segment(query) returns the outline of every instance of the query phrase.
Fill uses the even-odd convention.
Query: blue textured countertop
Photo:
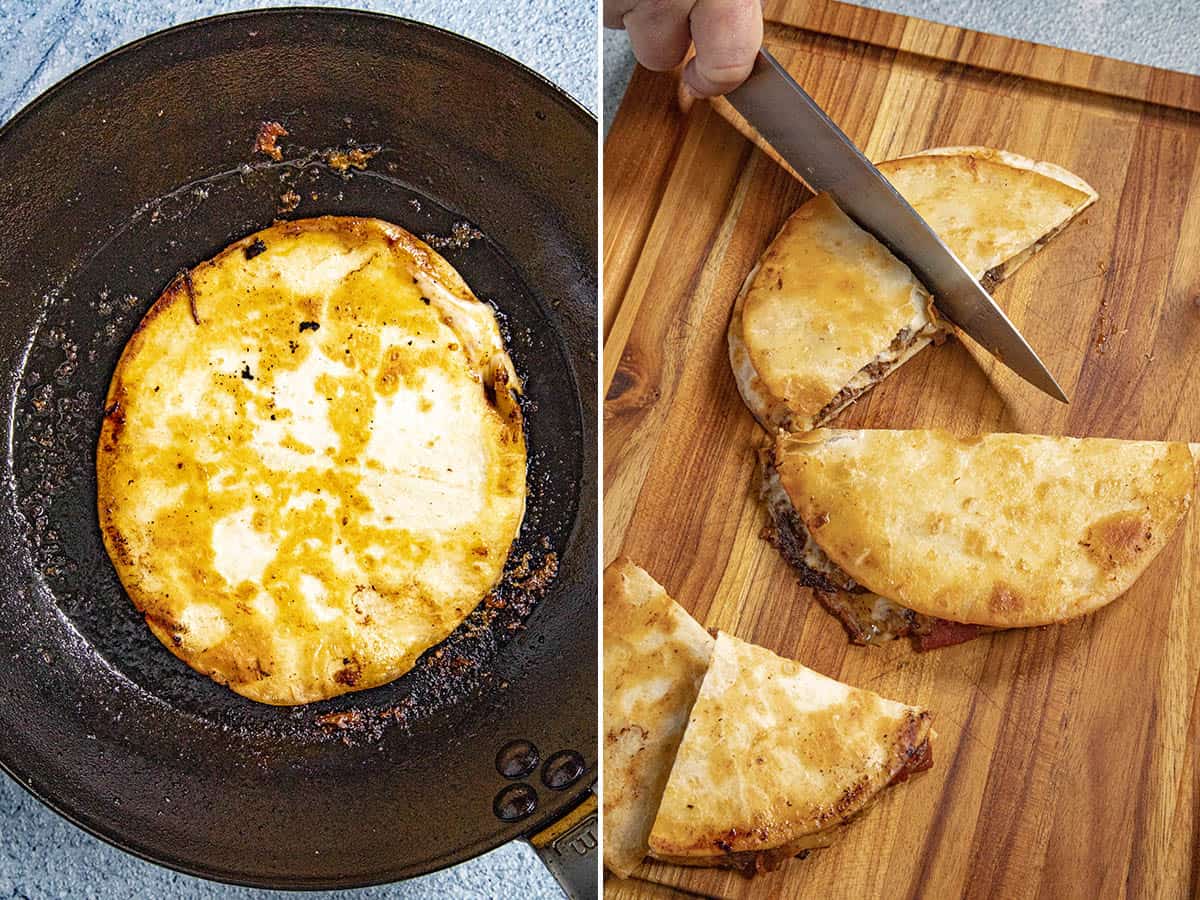
[[[885,10],[971,29],[1200,75],[1200,4],[1188,0],[998,0],[852,0],[856,5]],[[610,126],[633,69],[634,61],[626,36],[620,31],[606,31],[604,41],[604,131]]]
[[[256,898],[292,896],[284,893],[228,887],[177,873],[136,859],[82,832],[41,805],[0,773],[0,900],[57,898]],[[0,0],[0,123],[48,87],[95,57],[144,35],[186,21],[237,9],[291,5],[285,0],[245,4],[218,0],[177,0],[173,4],[126,3],[121,0]],[[481,4],[449,0],[427,0],[324,3],[310,0],[306,4],[366,8],[421,20],[476,39],[520,61],[549,78],[595,112],[597,105],[596,0],[492,0]],[[410,897],[488,897],[557,898],[563,896],[532,850],[523,844],[510,844],[452,869],[391,886],[311,895],[349,900]]]

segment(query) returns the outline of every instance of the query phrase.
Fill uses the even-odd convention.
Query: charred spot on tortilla
[[[525,447],[517,379],[491,307],[477,299],[451,266],[426,244],[396,226],[374,219],[327,217],[278,224],[242,240],[172,281],[127,344],[111,382],[97,453],[98,504],[103,537],[122,583],[154,634],[187,664],[251,699],[270,704],[299,704],[384,684],[409,671],[422,652],[445,638],[496,586],[523,517],[526,493]],[[378,387],[383,370],[397,373],[385,391]]]

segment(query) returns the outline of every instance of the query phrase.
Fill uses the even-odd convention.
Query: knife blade
[[[725,98],[788,163],[814,192],[828,192],[843,211],[898,256],[929,289],[939,312],[1020,377],[1059,401],[1070,401],[1038,356],[986,290],[903,197],[765,48],[761,49],[750,77]]]

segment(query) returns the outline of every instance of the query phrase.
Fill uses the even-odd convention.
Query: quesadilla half
[[[649,839],[654,858],[683,865],[736,867],[749,873],[776,868],[787,858],[833,842],[837,829],[872,803],[885,788],[931,766],[931,713],[848,686],[723,632],[718,634],[711,660],[674,763]]]
[[[1003,434],[961,439],[942,431],[840,430],[820,429],[806,435],[780,436],[763,461],[763,494],[772,522],[770,538],[827,608],[841,619],[855,642],[872,643],[907,635],[923,650],[960,642],[991,629],[1049,625],[1094,612],[1126,591],[1169,540],[1189,506],[1196,471],[1187,443]]]
[[[936,316],[928,293],[906,266],[844,214],[829,196],[821,195],[808,200],[788,220],[745,281],[734,308],[728,332],[730,361],[743,399],[764,428],[802,433],[827,421],[929,343],[940,339],[950,327]],[[1002,151],[976,147],[939,148],[879,164],[879,168],[975,275],[991,288],[1023,263],[1097,198],[1095,191],[1078,177],[1057,166]]]
[[[604,862],[609,869],[626,878],[647,856],[649,832],[678,746],[709,661],[714,639],[643,570],[623,558],[607,567],[604,577]]]

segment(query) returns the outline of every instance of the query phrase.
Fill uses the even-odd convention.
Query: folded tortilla
[[[1187,443],[997,434],[962,439],[937,430],[817,430],[805,435],[779,436],[764,466],[764,495],[774,523],[776,544],[810,586],[846,622],[852,637],[867,642],[903,635],[914,636],[924,648],[967,640],[982,629],[1045,626],[1092,612],[1124,594],[1170,539],[1189,506],[1197,474]]]
[[[1060,166],[1030,159],[1004,150],[970,146],[936,148],[881,163],[879,169],[914,208],[920,213],[967,268],[989,288],[1008,276],[1040,250],[1073,219],[1097,199],[1097,193],[1087,182]]]
[[[804,432],[825,422],[949,328],[935,316],[930,297],[911,271],[876,239],[852,222],[827,195],[805,202],[785,224],[748,277],[735,304],[728,333],[730,361],[743,398],[759,422],[769,430]],[[1091,187],[1065,169],[1003,151],[976,147],[939,148],[883,163],[878,166],[972,272],[991,288],[1025,261],[1098,197]]]
[[[774,868],[787,858],[831,842],[838,828],[868,806],[886,787],[932,765],[930,713],[827,678],[799,664],[721,632],[718,638],[649,838],[654,858],[683,865],[737,867],[749,873]]]
[[[648,836],[677,749],[708,663],[714,639],[643,570],[623,558],[607,567],[604,577],[604,835],[603,852],[606,867],[625,878],[642,862],[648,851]]]

